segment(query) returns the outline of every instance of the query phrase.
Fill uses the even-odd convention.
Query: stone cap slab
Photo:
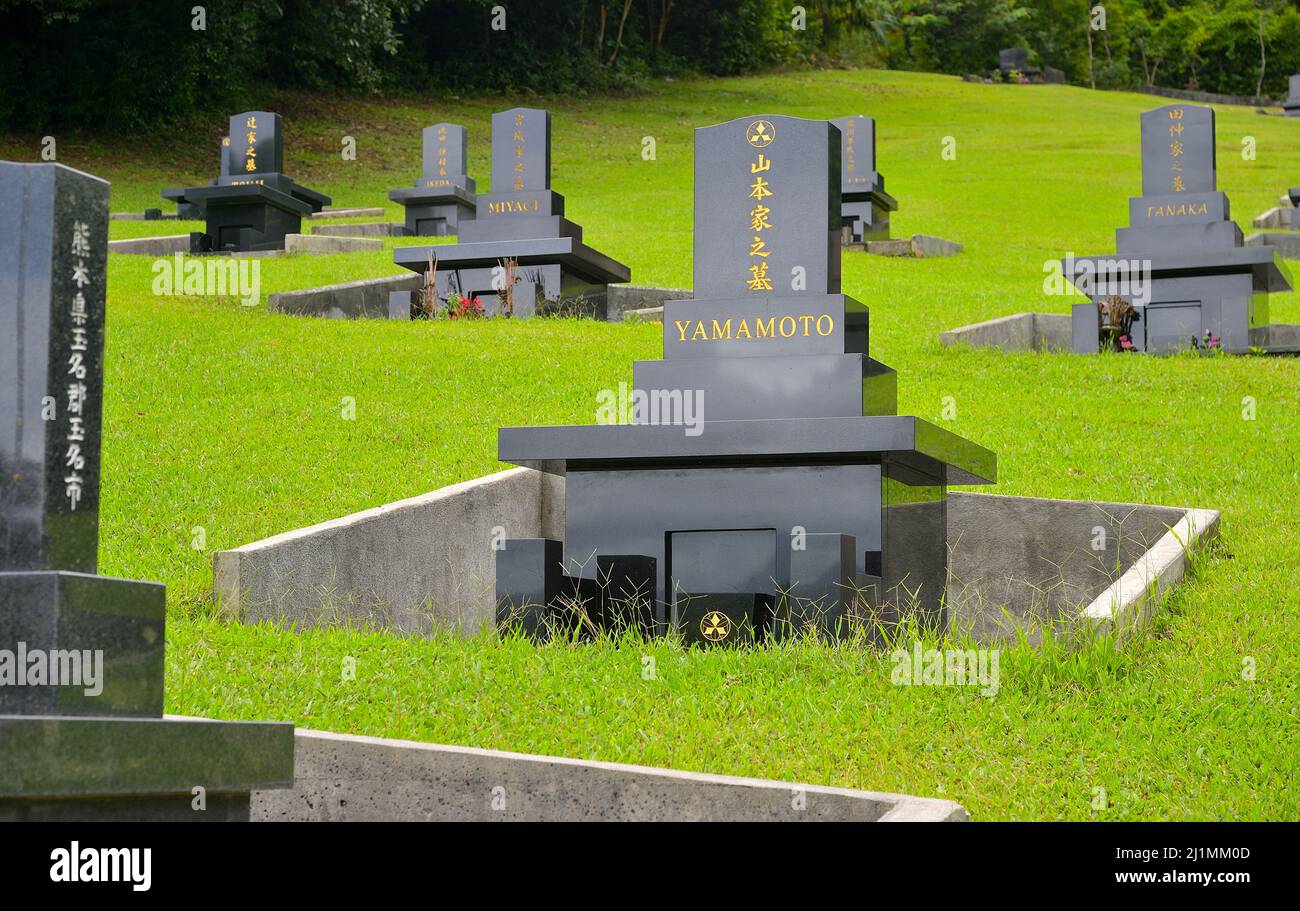
[[[631,273],[628,267],[570,237],[442,245],[435,247],[438,267],[447,269],[491,267],[508,258],[516,258],[521,265],[557,263],[568,267],[581,277],[601,283],[618,283],[630,281]],[[394,249],[394,263],[422,274],[427,268],[429,247],[411,246]]]
[[[565,474],[568,469],[586,470],[710,463],[717,465],[806,464],[859,464],[887,460],[914,469],[927,477],[953,484],[996,483],[997,456],[985,448],[914,416],[829,417],[770,420],[705,421],[702,433],[688,437],[681,426],[624,424],[499,428],[498,459],[552,474]]]

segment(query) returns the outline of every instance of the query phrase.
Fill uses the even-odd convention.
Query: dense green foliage
[[[201,6],[175,0],[0,0],[0,124],[28,132],[85,127],[126,131],[200,110],[235,110],[260,104],[260,87],[385,91],[545,93],[641,90],[651,75],[736,75],[778,67],[849,65],[986,75],[996,67],[999,48],[1029,47],[1033,63],[1061,68],[1074,83],[1104,87],[1158,85],[1244,95],[1282,95],[1288,74],[1300,71],[1300,14],[1292,0],[805,0],[802,5],[786,0],[471,0],[207,0]]]

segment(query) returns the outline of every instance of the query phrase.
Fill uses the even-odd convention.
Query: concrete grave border
[[[293,315],[343,319],[369,318],[388,319],[389,292],[404,292],[420,290],[423,280],[419,274],[406,272],[397,275],[271,294],[266,305],[270,311]],[[668,289],[615,284],[608,286],[607,321],[620,323],[628,312],[658,308],[661,313],[663,301],[693,298],[690,289]],[[375,239],[369,243],[383,243]]]
[[[1073,353],[1071,318],[1069,314],[1020,313],[971,324],[940,333],[940,341],[946,348],[965,344],[974,348],[993,348],[1005,351],[1050,351]],[[1284,324],[1274,323],[1269,326],[1267,345],[1260,352],[1266,355],[1282,355],[1293,354],[1300,350],[1300,324]],[[1300,233],[1295,236],[1300,242]]]
[[[641,766],[297,729],[293,789],[252,792],[250,817],[253,822],[369,821],[769,821],[923,822],[968,821],[969,813],[951,800]]]
[[[940,333],[940,341],[947,347],[963,344],[978,348],[998,348],[1004,351],[1027,351],[1072,350],[1071,319],[1070,314],[1020,313],[971,324]]]
[[[214,589],[222,614],[246,622],[266,621],[305,626],[353,624],[428,634],[437,626],[471,634],[494,624],[496,538],[564,538],[564,479],[523,468],[514,468],[214,554]],[[953,491],[949,493],[948,538],[950,551],[949,608],[955,626],[988,643],[1012,638],[1015,623],[1032,627],[1048,620],[1134,627],[1149,621],[1153,599],[1184,576],[1188,554],[1218,535],[1218,513],[1212,510],[992,495]],[[1106,531],[1104,544],[1093,552],[1086,543],[1100,527]]]
[[[964,245],[959,242],[952,241],[933,235],[916,234],[908,238],[902,238],[879,240],[871,240],[861,243],[845,244],[842,249],[846,252],[863,252],[874,255],[920,258],[926,258],[957,255],[964,252]]]
[[[368,251],[378,251],[383,249],[383,241],[377,238],[370,238],[346,236],[342,237],[320,234],[286,234],[284,250],[254,251],[230,254],[219,252],[205,255],[261,256],[267,257],[298,253],[315,254]],[[163,257],[181,253],[190,255],[190,234],[182,234],[112,240],[108,242],[109,253]]]

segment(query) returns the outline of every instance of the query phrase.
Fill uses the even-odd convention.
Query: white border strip
[[[1220,514],[1218,510],[1186,509],[1182,519],[1172,528],[1127,571],[1081,612],[1087,620],[1101,626],[1113,626],[1124,632],[1142,627],[1150,620],[1152,606],[1162,594],[1184,576],[1192,552],[1218,535]]]

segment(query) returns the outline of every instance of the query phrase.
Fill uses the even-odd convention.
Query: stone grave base
[[[214,554],[214,591],[225,615],[250,623],[264,620],[308,626],[359,625],[427,634],[436,626],[471,634],[495,622],[495,552],[482,545],[502,526],[515,538],[564,538],[564,479],[523,468],[516,468]],[[949,492],[947,515],[950,565],[947,595],[953,628],[972,631],[982,642],[1003,641],[1017,624],[1033,634],[1045,622],[1099,626],[1143,623],[1154,600],[1150,596],[1181,578],[1189,552],[1217,534],[1218,512],[1170,507],[1045,499]],[[1098,525],[1106,530],[1103,550],[1092,550]]]
[[[966,345],[977,348],[995,348],[1005,351],[1062,351],[1069,352],[1073,351],[1071,316],[1066,314],[1021,313],[960,327],[941,333],[940,340],[945,346]],[[1266,341],[1258,347],[1261,354],[1279,355],[1300,353],[1300,324],[1274,324],[1267,327]]]
[[[253,822],[372,821],[429,822],[448,821],[681,821],[815,821],[880,822],[967,821],[966,809],[948,800],[657,768],[305,730],[296,731],[294,788],[280,791],[254,791],[250,816]]]
[[[282,723],[216,721],[175,716],[149,718],[0,715],[0,821],[248,821],[250,791],[290,787],[294,779],[294,725]],[[194,809],[196,785],[204,789],[205,810]]]
[[[382,217],[386,211],[381,207],[341,207],[337,208],[323,208],[319,211],[311,213],[305,217],[312,219],[368,217]]]
[[[423,279],[420,275],[408,272],[401,275],[338,284],[269,295],[268,307],[272,312],[339,319],[370,318],[389,319],[389,292],[415,292],[423,286]],[[626,312],[658,307],[661,313],[663,300],[689,299],[693,296],[689,289],[663,289],[615,284],[606,288],[606,320],[621,321]]]
[[[1277,231],[1267,231],[1250,234],[1244,240],[1245,246],[1259,246],[1266,245],[1274,247],[1283,258],[1290,259],[1300,259],[1300,233],[1284,233]],[[1279,227],[1291,228],[1290,223]],[[1288,215],[1295,210],[1286,210]]]
[[[864,243],[842,245],[845,252],[865,252],[871,254],[888,256],[922,258],[956,255],[964,251],[964,246],[960,243],[934,236],[917,234],[908,239],[869,240]]]
[[[400,237],[405,236],[405,226],[399,223],[381,222],[366,222],[361,223],[334,225],[317,225],[312,227],[312,235],[377,238],[388,237]]]
[[[198,254],[205,256],[267,257],[291,253],[324,254],[345,252],[378,251],[383,250],[383,241],[376,238],[341,236],[320,236],[318,231],[313,234],[289,234],[285,236],[285,246],[283,250],[244,251],[235,253],[221,252]],[[189,234],[115,240],[108,243],[109,253],[140,255],[159,257],[183,253],[189,256],[191,249]]]

